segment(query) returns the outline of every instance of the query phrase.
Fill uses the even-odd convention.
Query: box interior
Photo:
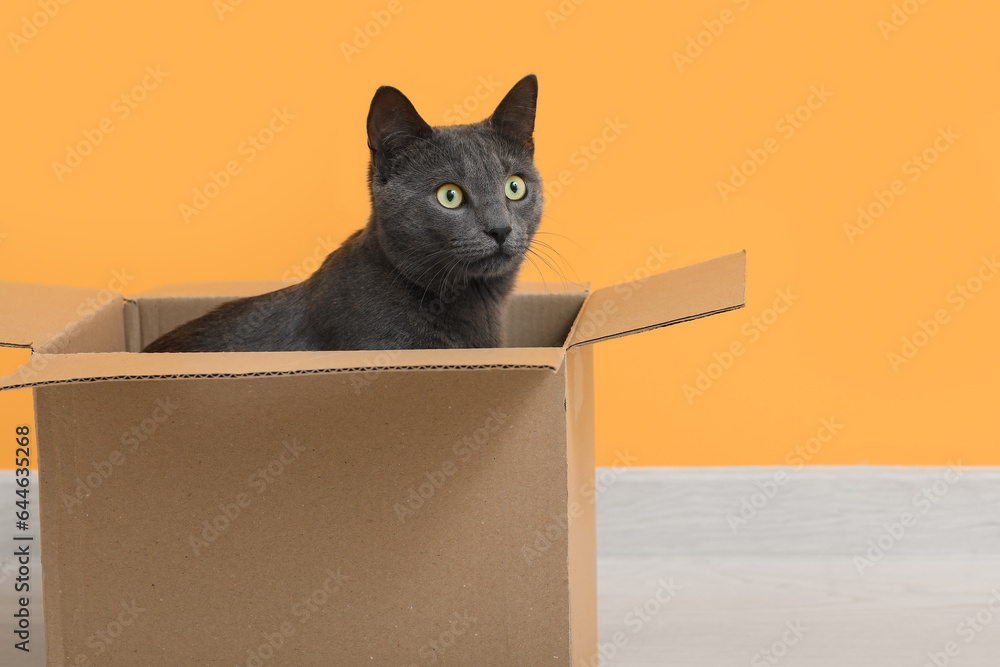
[[[137,352],[163,334],[229,301],[286,287],[290,283],[258,281],[245,283],[204,283],[163,287],[127,297],[124,306],[124,345],[115,349],[92,349],[86,345],[73,345],[73,352]],[[508,301],[506,315],[506,338],[504,347],[562,347],[577,315],[588,295],[588,286],[577,283],[520,283]],[[117,326],[116,322],[103,318],[93,318],[79,323],[71,337],[78,340],[101,339],[98,329]]]
[[[163,334],[184,323],[200,316],[218,306],[235,299],[276,290],[293,284],[285,281],[260,281],[241,283],[208,283],[168,286],[130,296],[126,305],[125,329],[126,351],[137,352]],[[509,299],[506,314],[506,338],[504,347],[562,347],[568,335],[574,320],[589,292],[588,286],[580,283],[544,283],[524,282],[519,284]]]

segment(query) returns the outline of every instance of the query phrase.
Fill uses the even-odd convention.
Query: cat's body
[[[168,333],[147,347],[145,352],[196,351],[260,351],[442,348],[461,347],[498,347],[502,342],[502,310],[509,280],[493,281],[474,279],[464,286],[454,286],[441,293],[426,290],[400,276],[363,229],[352,236],[306,281],[275,292],[233,301]],[[334,278],[340,274],[353,276],[349,284]]]
[[[515,85],[489,119],[470,125],[430,128],[398,90],[384,86],[375,94],[368,119],[372,213],[367,226],[350,236],[307,280],[285,289],[228,303],[165,334],[145,348],[145,352],[328,350],[497,347],[502,344],[503,307],[539,223],[542,209],[542,182],[533,161],[533,132],[538,83],[532,74]]]

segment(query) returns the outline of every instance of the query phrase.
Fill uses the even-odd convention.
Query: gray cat
[[[353,234],[305,281],[281,290],[230,302],[161,336],[145,348],[144,352],[268,351],[499,347],[503,344],[502,309],[539,225],[543,204],[542,181],[534,163],[533,133],[537,95],[537,78],[530,74],[514,85],[489,118],[475,124],[429,127],[401,91],[385,85],[374,94],[366,124],[371,157],[368,176],[372,210],[367,226]]]

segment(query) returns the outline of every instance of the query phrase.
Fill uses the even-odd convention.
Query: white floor
[[[981,667],[1000,667],[1000,470],[966,470],[960,477],[935,468],[811,468],[801,469],[743,468],[739,469],[639,469],[616,473],[603,469],[606,486],[598,500],[600,635],[602,656],[584,657],[575,665],[634,666],[708,666]],[[0,554],[0,666],[34,667],[45,664],[39,592],[32,586],[32,653],[13,650],[12,620],[16,564],[5,546]],[[0,479],[0,498],[14,497],[9,475]],[[907,511],[914,519],[901,531],[897,523]],[[35,559],[31,575],[36,583],[41,572]],[[780,484],[770,485],[779,471],[787,475]],[[12,528],[0,542],[11,544]]]
[[[599,629],[606,666],[696,666],[951,667],[1000,667],[1000,472],[995,469],[881,468],[843,468],[633,469],[615,476],[604,472],[608,484],[598,501]]]
[[[928,654],[937,654],[939,665],[995,667],[1000,664],[1000,557],[904,558],[887,559],[861,577],[851,562],[841,557],[726,557],[604,558],[599,561],[600,631],[607,666],[684,666],[759,665],[877,667],[934,665]],[[653,602],[664,578],[676,586],[675,596],[662,606]],[[945,651],[952,642],[951,657]]]
[[[6,516],[0,523],[0,613],[0,667],[15,666],[34,667],[44,665],[45,646],[44,642],[41,575],[37,513],[38,476],[31,473],[28,487],[28,530],[16,530],[15,525],[15,511],[22,511],[14,504],[22,497],[14,495],[17,488],[13,471],[0,469],[0,506]],[[23,596],[28,597],[29,631],[28,653],[15,649],[14,644],[21,641],[14,633],[16,620],[13,615],[19,610],[18,600]],[[26,576],[18,571],[21,566],[14,552],[25,544],[29,545],[29,570]],[[33,537],[31,541],[14,541],[15,534],[19,537]],[[16,591],[15,586],[29,586],[27,591]]]

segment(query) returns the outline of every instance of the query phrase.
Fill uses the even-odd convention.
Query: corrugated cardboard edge
[[[156,354],[112,353],[57,355],[34,355],[29,362],[0,381],[0,391],[68,383],[165,379],[199,379],[237,377],[264,377],[351,372],[381,372],[399,370],[437,370],[526,369],[557,371],[563,364],[566,352],[561,348],[476,348],[472,349],[436,350],[296,352],[239,352]]]
[[[746,250],[740,252],[650,276],[646,278],[599,289],[589,295],[580,310],[565,343],[566,349],[639,333],[744,307],[746,303]]]
[[[567,497],[567,564],[569,580],[570,610],[570,641],[573,665],[591,665],[599,647],[596,544],[597,538],[595,467],[596,450],[593,348],[585,346],[568,351],[566,367]]]

